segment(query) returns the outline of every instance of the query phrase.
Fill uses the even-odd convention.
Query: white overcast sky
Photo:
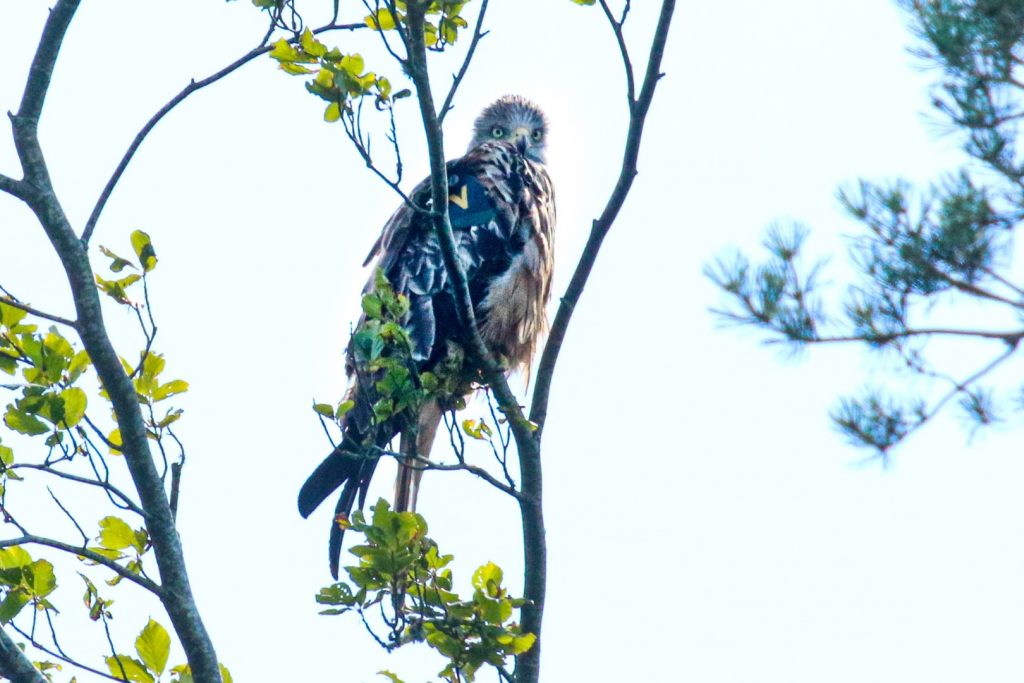
[[[927,122],[929,73],[911,58],[905,20],[889,0],[680,1],[640,159],[640,174],[579,306],[559,364],[545,440],[545,489],[550,565],[544,653],[545,681],[679,680],[705,683],[1008,682],[1024,678],[1019,644],[1024,636],[1024,466],[1012,428],[969,437],[960,420],[948,415],[900,449],[887,469],[844,444],[826,416],[840,395],[889,379],[886,365],[855,349],[815,349],[794,360],[761,345],[753,332],[720,329],[706,310],[721,301],[700,268],[735,245],[754,250],[769,222],[799,220],[813,228],[812,253],[832,256],[833,294],[849,272],[841,250],[857,227],[840,212],[834,189],[857,178],[929,180],[961,163],[957,140]],[[149,137],[108,206],[93,241],[125,253],[131,229],[149,231],[161,259],[151,289],[169,374],[192,382],[180,428],[189,452],[179,519],[193,586],[219,654],[239,681],[372,681],[383,667],[420,682],[441,667],[426,647],[385,655],[352,618],[320,618],[311,596],[329,580],[325,559],[328,505],[307,522],[294,511],[296,489],[328,449],[309,401],[336,399],[343,391],[342,352],[366,274],[359,265],[397,199],[361,166],[338,127],[321,122],[321,104],[264,58],[183,103]],[[118,159],[141,124],[191,78],[203,77],[242,54],[261,36],[261,18],[247,1],[85,1],[66,39],[40,129],[57,192],[79,230]],[[622,68],[600,11],[563,0],[493,1],[490,28],[446,127],[448,157],[462,152],[474,114],[497,96],[513,91],[536,99],[552,117],[550,166],[558,189],[557,293],[563,290],[592,219],[601,209],[619,168],[625,120]],[[458,556],[456,582],[465,589],[473,567],[493,559],[521,590],[518,511],[469,475],[434,473],[426,476],[419,506],[441,546]],[[0,284],[44,309],[72,314],[60,266],[27,209],[4,196],[0,200]],[[4,41],[0,109],[15,110],[48,2],[6,0],[0,4]],[[97,628],[78,619],[81,583],[67,566],[57,600],[66,648],[89,651],[102,641]],[[127,649],[151,611],[132,588],[117,587],[115,633]],[[426,170],[419,125],[408,101],[399,122],[409,188]],[[642,65],[658,2],[636,0],[627,27],[636,63]],[[328,38],[402,84],[368,33]],[[129,316],[111,305],[106,314],[125,356],[138,347]],[[51,515],[50,501],[11,489],[12,502]],[[0,135],[0,172],[17,174],[13,145]],[[371,499],[390,491],[390,468],[381,467]],[[446,85],[452,63],[438,62],[434,82]],[[68,499],[87,520],[90,502]],[[954,349],[951,360],[982,360]]]

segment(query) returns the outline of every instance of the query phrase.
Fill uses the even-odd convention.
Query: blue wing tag
[[[453,175],[449,180],[449,212],[451,224],[454,229],[462,229],[475,225],[485,224],[497,215],[482,184],[474,177],[461,178]]]

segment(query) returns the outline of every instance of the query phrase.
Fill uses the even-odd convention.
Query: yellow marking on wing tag
[[[469,202],[468,195],[468,184],[462,186],[460,195],[450,194],[449,201],[464,210],[468,209]]]

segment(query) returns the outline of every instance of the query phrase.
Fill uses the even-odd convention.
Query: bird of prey
[[[537,106],[521,96],[508,95],[487,106],[475,120],[472,140],[466,155],[447,163],[450,194],[448,207],[459,259],[467,278],[479,330],[490,352],[503,361],[510,372],[529,365],[539,337],[546,328],[545,308],[550,295],[555,217],[553,187],[546,168],[547,119]],[[307,518],[335,489],[342,488],[331,524],[329,558],[332,575],[337,578],[344,524],[358,497],[361,508],[382,449],[401,431],[401,453],[427,457],[445,407],[435,399],[424,404],[415,420],[374,422],[371,407],[376,400],[374,378],[359,377],[351,341],[347,350],[348,397],[355,405],[342,419],[343,441],[325,458],[302,486],[298,499],[299,514]],[[461,343],[465,335],[457,314],[452,285],[429,213],[404,204],[387,221],[364,266],[373,262],[375,272],[385,276],[395,293],[408,298],[409,309],[400,322],[412,340],[412,359],[420,372],[429,371],[446,362],[453,344]],[[422,468],[405,461],[400,466],[395,486],[395,510],[414,510]],[[415,207],[430,208],[429,178],[416,187],[409,198]],[[377,278],[372,275],[364,292],[373,291]]]

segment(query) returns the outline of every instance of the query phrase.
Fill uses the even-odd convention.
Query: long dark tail
[[[328,550],[331,574],[337,580],[339,573],[340,558],[344,529],[338,522],[340,517],[348,518],[358,498],[360,508],[364,505],[368,487],[379,458],[359,452],[359,447],[351,447],[353,439],[347,438],[323,460],[301,487],[298,498],[298,508],[301,515],[307,517],[330,495],[339,487],[343,487],[331,521]]]

